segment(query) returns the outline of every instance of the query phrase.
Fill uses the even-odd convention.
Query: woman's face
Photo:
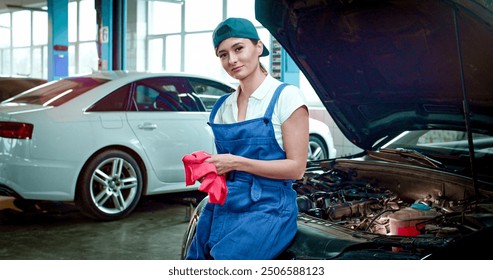
[[[217,55],[220,59],[222,66],[231,77],[241,80],[248,76],[253,72],[259,69],[259,57],[263,49],[263,44],[259,41],[255,45],[252,40],[243,38],[228,38],[220,43],[217,49]]]

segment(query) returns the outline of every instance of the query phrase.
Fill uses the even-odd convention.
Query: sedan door
[[[152,168],[160,181],[166,183],[185,182],[185,177],[182,159],[184,155],[200,150],[215,154],[212,131],[207,123],[209,114],[194,95],[185,78],[165,78],[161,77],[142,80],[134,84],[132,101],[136,111],[127,112],[128,122],[139,140],[152,164]]]

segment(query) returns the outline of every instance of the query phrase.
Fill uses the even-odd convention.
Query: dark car
[[[20,93],[27,90],[47,82],[47,80],[43,79],[34,78],[26,77],[0,77],[0,102]]]
[[[392,260],[413,259],[493,259],[493,95],[493,6],[484,1],[464,0],[341,0],[312,1],[302,0],[256,0],[256,18],[282,45],[306,76],[343,134],[365,152],[330,160],[308,162],[305,177],[293,185],[298,194],[298,233],[290,246],[277,259],[342,259],[351,260],[374,259]],[[191,220],[183,242],[183,254],[187,251],[201,208],[206,203],[202,200]]]

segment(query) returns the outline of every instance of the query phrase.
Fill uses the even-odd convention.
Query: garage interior
[[[204,73],[225,79],[225,74],[217,70],[220,66],[212,51],[210,36],[217,22],[231,16],[239,16],[254,19],[254,1],[220,0],[168,0],[150,1],[128,0],[2,0],[0,7],[0,76],[22,76],[52,80],[96,70],[178,71]],[[34,260],[107,259],[124,260],[157,259],[171,260],[180,259],[182,238],[195,202],[205,196],[201,193],[189,192],[149,197],[142,202],[131,216],[115,222],[96,222],[81,215],[71,204],[44,202],[28,205],[21,205],[12,198],[0,196],[0,260]],[[258,24],[259,33],[271,50],[273,56],[262,62],[270,67],[273,75],[286,82],[306,88],[306,92],[313,91],[287,55],[272,39],[266,30]],[[347,142],[323,108],[317,107],[317,100],[313,100],[311,115],[329,123],[339,155],[350,154],[357,148]],[[155,7],[164,7],[180,13],[180,24],[170,20],[158,24],[154,15],[149,12]],[[188,11],[202,12],[205,7],[217,7],[212,15],[193,21],[189,21]],[[39,30],[35,20],[38,16],[46,20],[46,36],[39,41],[35,35]],[[90,39],[84,38],[85,31],[79,28],[89,22],[94,26],[89,32]],[[17,40],[26,32],[31,34],[26,44]],[[205,67],[197,69],[190,65],[212,65],[216,68]],[[29,23],[21,19],[30,18]],[[187,33],[186,28],[195,29]]]
[[[163,21],[163,26],[154,19],[147,19],[148,10],[163,9],[184,14],[186,10],[203,10],[204,0],[194,1],[80,0],[6,0],[0,2],[0,76],[17,76],[53,80],[95,70],[153,70],[191,71],[184,66],[186,46],[172,48],[182,54],[180,59],[170,62],[176,54],[167,52],[156,54],[162,56],[162,64],[154,65],[155,57],[147,55],[148,51],[155,51],[155,44],[161,53],[167,44],[155,42],[176,42],[177,34],[182,33],[175,22]],[[194,204],[205,196],[202,192],[188,192],[151,196],[141,201],[134,213],[125,219],[111,222],[97,222],[80,214],[73,204],[52,202],[22,203],[10,197],[0,197],[0,260],[178,260],[181,256],[181,244]],[[253,17],[253,1],[240,1],[214,0],[204,5],[217,6],[216,19],[210,21],[208,29],[196,33],[206,32],[206,36],[198,35],[204,47],[194,49],[194,53],[202,49],[212,57],[211,65],[220,66],[213,54],[209,38],[214,24],[227,15],[226,7],[243,11],[244,16]],[[158,34],[157,30],[164,30],[173,34]],[[142,33],[146,25],[150,26],[149,31]],[[244,5],[252,7],[245,13]],[[39,24],[40,19],[47,24]],[[45,35],[39,39],[39,34]]]

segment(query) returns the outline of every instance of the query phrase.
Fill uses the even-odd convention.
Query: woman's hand
[[[293,112],[289,118],[282,124],[283,141],[286,154],[286,159],[272,160],[264,160],[252,159],[240,156],[229,154],[221,154],[213,155],[204,161],[215,164],[218,175],[225,174],[232,171],[241,171],[268,178],[285,180],[286,179],[296,180],[302,178],[305,171],[308,153],[309,118],[307,106],[301,106]]]
[[[237,169],[236,168],[239,158],[241,157],[230,154],[216,154],[218,155],[213,155],[209,158],[204,161],[214,164],[216,166],[217,174],[221,175]]]

